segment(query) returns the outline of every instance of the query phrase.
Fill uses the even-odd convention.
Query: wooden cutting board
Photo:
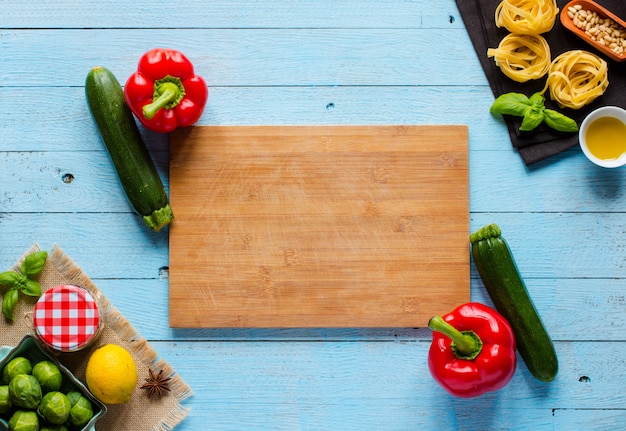
[[[169,313],[171,327],[424,327],[432,315],[445,313],[470,299],[468,171],[468,134],[466,125],[429,126],[196,126],[172,133],[170,144],[170,201],[175,217],[170,229]]]

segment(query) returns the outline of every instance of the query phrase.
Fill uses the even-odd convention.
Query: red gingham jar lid
[[[50,289],[43,294],[36,303],[34,313],[34,322],[35,330],[40,339],[48,346],[61,351],[74,351],[79,350],[88,345],[97,335],[100,325],[100,316],[97,303],[93,297],[86,289],[72,285],[62,285]]]

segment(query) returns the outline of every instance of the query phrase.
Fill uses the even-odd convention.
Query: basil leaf
[[[18,281],[21,275],[13,271],[7,271],[5,272],[0,273],[0,285],[3,285],[9,287],[14,287]]]
[[[493,114],[504,114],[516,116],[523,116],[526,109],[531,106],[531,101],[526,95],[519,93],[507,93],[498,97],[491,106],[490,111]]]
[[[533,107],[526,109],[523,118],[522,123],[520,126],[520,131],[532,131],[541,124],[544,120],[544,110]]]
[[[545,109],[544,113],[545,117],[544,122],[550,127],[558,131],[565,132],[574,132],[578,131],[578,126],[576,121],[556,111],[549,109]]]
[[[542,108],[544,107],[545,99],[545,98],[542,93],[538,92],[531,95],[530,99],[531,105],[535,107]]]
[[[46,251],[37,251],[39,252],[34,252],[26,256],[21,266],[21,271],[24,276],[30,277],[39,274],[43,269],[45,265],[46,261],[48,255]]]
[[[11,289],[3,296],[2,307],[2,312],[5,317],[10,320],[14,320],[14,309],[16,304],[18,300],[19,294],[17,289]]]
[[[36,297],[41,296],[41,289],[40,284],[36,281],[28,279],[26,279],[24,283],[20,286],[19,290],[26,295],[30,296],[34,296]]]
[[[29,280],[26,276],[22,274],[18,274],[18,277],[13,287],[21,291],[21,290],[25,289],[25,286]]]

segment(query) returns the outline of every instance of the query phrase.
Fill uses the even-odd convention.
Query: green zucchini
[[[507,243],[501,235],[501,230],[495,223],[483,227],[470,235],[471,251],[476,268],[495,307],[510,323],[516,337],[518,350],[529,371],[536,379],[546,382],[552,381],[556,377],[558,370],[558,359],[551,339],[529,294]]]
[[[121,85],[111,71],[99,66],[91,69],[86,78],[85,89],[89,107],[125,192],[131,205],[151,229],[158,232],[172,221],[173,216],[165,189],[141,136],[134,118],[126,103]]]

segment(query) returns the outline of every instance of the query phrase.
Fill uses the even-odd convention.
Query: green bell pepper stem
[[[154,86],[153,101],[150,103],[143,106],[142,110],[144,115],[148,120],[153,118],[160,109],[172,109],[179,104],[186,94],[185,89],[180,78],[168,76],[154,82]]]
[[[482,349],[483,344],[479,337],[472,331],[465,331],[461,332],[448,323],[441,316],[435,316],[429,320],[428,326],[431,330],[439,332],[445,335],[452,340],[451,348],[456,356],[460,359],[466,359],[470,360],[474,359],[478,356]]]

